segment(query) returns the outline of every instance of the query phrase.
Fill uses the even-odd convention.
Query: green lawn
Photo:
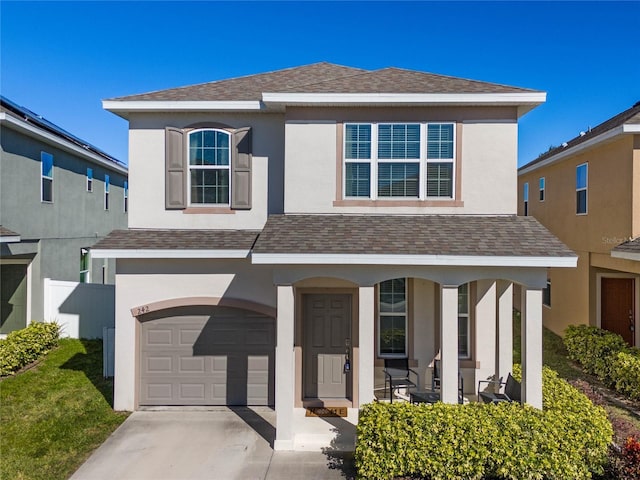
[[[83,462],[127,417],[127,413],[114,412],[112,408],[113,382],[102,377],[102,341],[62,339],[58,348],[48,354],[37,367],[13,377],[6,378],[0,382],[0,477],[7,480],[36,479],[67,479]]]

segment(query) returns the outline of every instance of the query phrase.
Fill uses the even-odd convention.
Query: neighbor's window
[[[230,153],[231,135],[225,131],[208,129],[192,131],[189,135],[189,181],[190,203],[200,205],[229,205],[230,199]]]
[[[105,173],[104,184],[104,208],[105,210],[109,210],[109,200],[110,180],[110,176],[106,174]]]
[[[79,281],[82,283],[90,283],[90,261],[89,250],[85,248],[81,248],[80,261],[80,277]]]
[[[126,181],[124,181],[123,196],[124,194],[124,213],[127,213],[128,211],[128,182]]]
[[[438,199],[454,197],[454,123],[411,123],[407,124],[399,123],[362,124],[350,123],[345,125],[344,136],[344,194],[346,198],[365,198],[374,199],[387,198],[424,200],[429,198]]]
[[[86,188],[88,192],[92,192],[93,190],[93,172],[92,168],[87,168],[86,177]]]
[[[379,302],[378,307],[379,325],[379,355],[387,357],[407,357],[407,352],[406,334],[407,330],[407,291],[406,287],[407,281],[403,278],[399,278],[382,282],[379,285]]]
[[[53,155],[46,152],[41,152],[41,201],[52,203],[53,201],[53,166],[54,160]]]
[[[524,216],[528,216],[528,209],[529,189],[529,185],[527,181],[523,186],[523,203],[524,207],[523,210],[524,212]]]
[[[551,280],[547,278],[546,286],[542,293],[543,295],[542,301],[543,305],[548,306],[546,307],[551,307]]]
[[[577,166],[576,171],[576,214],[587,214],[587,201],[588,197],[587,193],[588,183],[588,164],[585,163]]]
[[[540,201],[544,201],[545,199],[545,177],[541,177],[539,180],[539,199]]]
[[[458,354],[460,358],[470,358],[470,328],[469,305],[469,283],[458,286]]]

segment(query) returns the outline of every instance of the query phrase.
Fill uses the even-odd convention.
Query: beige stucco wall
[[[130,119],[129,142],[129,193],[130,199],[129,228],[231,229],[261,229],[265,223],[268,213],[283,213],[283,169],[284,145],[283,114],[155,114],[133,114]],[[253,166],[252,170],[253,194],[251,210],[237,210],[224,214],[186,214],[181,210],[165,210],[164,186],[165,164],[165,126],[182,128],[201,122],[216,122],[236,128],[251,126],[253,130]]]
[[[518,176],[518,214],[523,215],[523,183],[529,182],[529,214],[536,218],[579,256],[577,269],[550,269],[552,299],[551,308],[543,307],[543,325],[561,335],[568,325],[581,323],[596,325],[598,316],[597,281],[593,268],[598,267],[620,272],[640,272],[640,262],[610,258],[611,249],[629,238],[640,236],[640,142],[631,135],[624,135],[607,142],[567,157],[555,163]],[[588,163],[588,203],[586,215],[576,215],[576,166]],[[545,177],[545,200],[540,202],[538,185],[540,177]]]

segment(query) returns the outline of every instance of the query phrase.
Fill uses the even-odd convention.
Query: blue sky
[[[547,103],[524,116],[520,121],[519,165],[525,164],[552,145],[556,145],[632,106],[640,97],[640,66],[637,36],[640,2],[293,2],[171,2],[167,1],[119,2],[0,1],[0,93],[122,160],[127,161],[127,121],[101,109],[102,99],[198,83],[322,61],[369,69],[393,66],[548,91]]]

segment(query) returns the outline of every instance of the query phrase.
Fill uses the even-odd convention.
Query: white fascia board
[[[0,237],[0,243],[16,243],[21,241],[21,237],[18,235],[12,236],[14,235],[10,235],[8,236],[4,236]]]
[[[186,250],[166,249],[90,249],[92,258],[121,258],[144,259],[184,259],[195,258],[199,259],[208,258],[220,259],[235,258],[247,258],[249,254],[249,250],[206,250],[190,249]]]
[[[577,145],[568,148],[544,160],[543,161],[522,169],[518,171],[518,175],[523,175],[531,172],[543,167],[557,162],[569,156],[577,154],[583,151],[610,140],[619,135],[628,134],[640,133],[640,125],[630,124],[623,124]]]
[[[636,261],[640,261],[640,253],[629,252],[623,251],[611,251],[611,257],[616,258]]]
[[[320,265],[324,264],[343,265],[410,265],[435,266],[467,266],[510,267],[577,267],[577,256],[567,257],[489,256],[422,255],[407,255],[343,254],[255,254],[251,255],[252,263],[259,264]]]
[[[66,151],[77,155],[87,160],[105,167],[106,168],[120,173],[124,175],[128,175],[128,169],[121,165],[111,162],[92,152],[29,123],[0,111],[0,124],[12,129],[20,132],[49,144],[51,144]]]
[[[266,92],[262,94],[263,103],[300,104],[422,104],[433,105],[444,104],[448,105],[463,104],[513,105],[540,104],[546,102],[546,92],[502,93],[470,93],[448,94],[382,93],[276,93]]]
[[[259,101],[130,101],[102,100],[102,108],[113,113],[141,112],[192,111],[259,111],[263,109],[263,104]]]

